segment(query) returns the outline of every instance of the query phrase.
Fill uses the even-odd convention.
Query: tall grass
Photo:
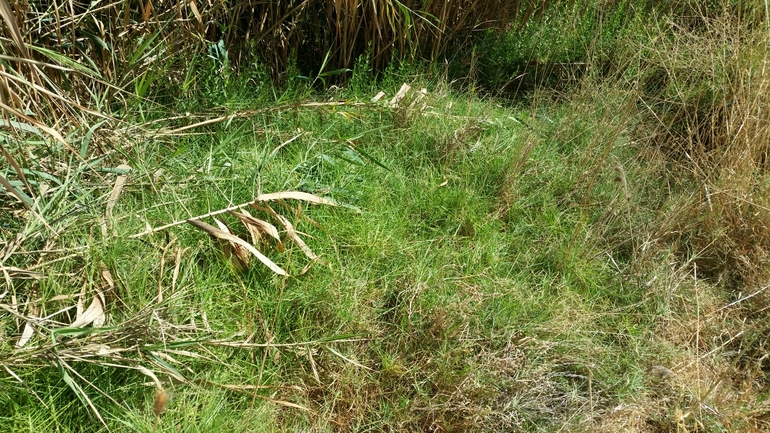
[[[524,22],[539,15],[548,5],[547,1],[514,1],[506,2],[475,0],[430,1],[292,0],[284,2],[249,0],[232,4],[213,2],[150,3],[127,1],[98,5],[52,2],[47,4],[19,3],[15,5],[19,28],[26,42],[89,65],[101,73],[104,79],[121,87],[145,73],[161,60],[179,53],[203,52],[208,46],[221,40],[236,68],[256,56],[269,67],[274,77],[282,76],[293,60],[306,72],[321,73],[349,69],[360,56],[368,55],[371,66],[379,71],[392,59],[412,59],[416,54],[435,61],[441,58],[450,44],[463,44],[473,33],[495,28],[505,28],[515,21]]]
[[[70,150],[83,161],[85,157],[63,134],[68,125],[88,125],[95,116],[100,117],[147,97],[151,88],[187,89],[194,81],[200,57],[212,57],[221,74],[251,68],[256,60],[267,69],[273,80],[281,81],[293,67],[305,75],[321,78],[324,84],[347,79],[357,60],[367,56],[365,63],[373,72],[382,70],[391,60],[407,60],[422,57],[438,62],[450,45],[463,45],[475,33],[482,30],[504,28],[517,21],[524,22],[540,14],[549,5],[547,1],[427,1],[294,0],[283,2],[252,0],[230,4],[222,2],[160,2],[126,1],[103,4],[75,2],[10,2],[3,0],[0,5],[6,38],[0,42],[3,57],[0,61],[0,107],[6,117],[22,124],[7,123],[12,130],[40,131]],[[29,206],[32,193],[16,158],[25,153],[17,149],[3,155],[27,191],[21,191],[3,176],[0,181],[19,200]]]
[[[705,275],[726,280],[731,285],[745,283],[754,284],[767,279],[768,251],[770,190],[765,180],[770,146],[769,105],[770,77],[766,68],[769,40],[763,24],[758,26],[753,17],[738,9],[726,8],[718,13],[699,12],[695,23],[686,26],[672,19],[661,19],[657,25],[669,38],[659,38],[638,49],[643,53],[644,68],[640,82],[640,100],[648,129],[641,136],[648,144],[659,148],[669,156],[677,173],[685,174],[698,194],[690,213],[683,216],[682,231],[690,236],[691,247]]]

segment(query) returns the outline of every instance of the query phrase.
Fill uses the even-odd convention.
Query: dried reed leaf
[[[105,210],[105,216],[101,226],[103,235],[106,239],[108,235],[108,230],[112,220],[112,211],[126,183],[127,175],[123,174],[119,174],[116,178],[113,188],[108,198]],[[130,166],[126,164],[121,164],[115,168],[121,170],[131,170]],[[113,235],[117,236],[116,231]]]
[[[0,183],[8,192],[12,194],[22,202],[27,208],[31,208],[34,202],[32,198],[26,195],[26,194],[12,186],[8,180],[0,174]]]
[[[199,24],[199,25],[203,25],[203,20],[202,16],[197,7],[196,1],[194,0],[189,0],[189,4],[190,8],[197,20]]]
[[[309,202],[315,204],[322,204],[336,206],[336,203],[324,198],[308,193],[297,191],[286,191],[283,192],[264,194],[257,197],[254,201],[254,203],[266,201],[271,201],[287,199],[294,199]]]
[[[0,102],[0,108],[12,115],[23,120],[29,124],[47,133],[57,141],[65,146],[69,150],[75,153],[75,150],[71,146],[59,132],[32,118],[22,112],[11,107],[4,103]]]
[[[260,395],[256,395],[256,397],[269,402],[283,406],[302,410],[307,412],[314,413],[312,410],[304,406],[294,403],[281,400],[274,399]]]
[[[181,264],[181,259],[183,252],[187,249],[177,249],[174,261],[174,269],[172,275],[171,293],[174,294],[179,275]]]
[[[213,216],[244,208],[250,205],[256,207],[255,204],[262,201],[270,201],[286,199],[294,199],[306,201],[315,204],[324,204],[334,206],[338,205],[331,200],[319,197],[308,193],[292,191],[278,193],[264,194],[251,201],[210,212],[206,214],[196,216],[183,220],[176,221],[154,228],[147,224],[145,230],[141,232],[133,234],[128,238],[135,238],[158,232],[175,226]],[[352,206],[344,206],[358,211],[361,211]]]
[[[226,257],[230,259],[235,268],[240,271],[244,271],[248,269],[250,258],[248,251],[242,246],[236,243],[229,241],[223,241],[222,246],[223,251]],[[214,218],[214,220],[222,231],[228,234],[235,236],[230,230],[228,226],[218,219]]]
[[[311,260],[316,260],[317,256],[313,252],[299,236],[291,223],[288,219],[274,211],[270,206],[266,205],[264,208],[258,207],[258,208],[267,212],[282,224],[286,231],[286,233],[300,248]],[[303,270],[303,275],[307,270]]]
[[[31,321],[26,321],[24,329],[20,338],[16,344],[16,348],[19,349],[24,347],[34,334],[34,328]]]
[[[326,345],[322,345],[321,347],[333,354],[346,361],[360,368],[367,369],[365,370],[373,371],[372,369],[362,364],[343,355],[339,352],[331,347]]]
[[[32,189],[26,178],[22,169],[21,168],[12,156],[5,148],[0,142],[0,150],[5,158],[19,178],[23,183],[26,187],[29,192],[32,193]]]
[[[217,238],[235,243],[244,247],[266,266],[276,274],[284,276],[288,275],[284,270],[267,257],[260,252],[253,246],[236,236],[225,232],[204,222],[192,219],[186,221],[191,225]]]
[[[75,294],[70,294],[68,295],[58,295],[51,297],[53,298],[48,299],[48,302],[52,302],[72,299],[77,297],[81,295]]]
[[[11,37],[24,58],[30,58],[30,56],[18,26],[13,12],[10,5],[7,0],[0,0],[0,14],[5,22],[11,34]]]
[[[241,218],[239,218],[251,236],[252,243],[255,245],[260,245],[263,239],[262,234],[257,226],[250,224],[246,222]],[[232,213],[237,216],[238,213],[233,211]]]
[[[160,381],[156,375],[150,370],[143,366],[139,366],[137,367],[138,371],[152,379],[156,386],[157,391],[158,390],[162,390],[164,388],[163,387]]]
[[[269,235],[278,242],[279,251],[283,251],[284,247],[281,241],[278,229],[273,225],[266,221],[254,217],[244,210],[240,212],[232,211],[230,213],[240,219],[250,232],[254,229],[256,229],[257,237],[260,238],[262,233]]]
[[[411,88],[408,84],[404,83],[403,83],[401,87],[397,93],[391,100],[389,103],[390,106],[396,106],[406,95]]]
[[[104,263],[100,261],[99,265],[101,273],[102,278],[104,279],[108,286],[111,291],[115,288],[115,281],[111,273]]]
[[[290,221],[281,215],[277,215],[279,220],[283,224],[286,229],[287,234],[300,248],[308,257],[311,260],[316,260],[318,257],[301,238],[297,233]]]
[[[31,271],[9,266],[0,265],[0,270],[8,274],[10,278],[29,279],[41,279],[45,276],[43,274],[35,271]]]
[[[104,297],[101,291],[97,291],[97,292],[88,308],[68,326],[74,328],[81,328],[91,324],[95,327],[102,327],[106,319]]]

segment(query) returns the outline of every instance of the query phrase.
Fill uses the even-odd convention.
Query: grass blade
[[[315,204],[322,204],[336,206],[336,203],[324,198],[308,193],[297,191],[287,191],[285,192],[271,193],[258,196],[254,201],[255,202],[283,200],[286,199],[294,199],[309,202]]]

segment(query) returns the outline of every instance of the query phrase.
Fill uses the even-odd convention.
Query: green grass
[[[516,119],[529,117],[524,111],[450,93],[435,86],[429,90],[426,109],[401,112],[379,105],[285,109],[198,128],[200,134],[134,142],[104,166],[126,161],[133,169],[113,212],[116,237],[101,237],[99,209],[64,217],[63,252],[47,256],[49,260],[74,252],[74,258],[49,264],[37,289],[41,300],[85,290],[87,307],[93,290],[105,290],[99,264],[107,268],[118,285],[107,297],[111,347],[137,347],[120,364],[149,367],[174,395],[158,425],[160,431],[239,431],[243,429],[392,430],[446,429],[551,431],[563,427],[589,429],[593,416],[647,392],[646,367],[655,363],[662,350],[653,341],[661,293],[647,293],[621,275],[629,260],[611,258],[614,247],[598,236],[609,218],[614,230],[624,231],[623,216],[607,217],[620,186],[599,168],[596,180],[587,178],[595,128],[575,136],[568,106],[529,119],[529,129]],[[132,240],[148,223],[154,227],[252,200],[258,193],[301,190],[328,197],[349,207],[303,206],[301,216],[284,209],[321,259],[304,275],[281,279],[255,261],[249,270],[238,273],[206,235],[185,224]],[[56,369],[39,362],[35,368],[15,367],[27,387],[5,378],[3,428],[21,431],[101,430],[98,420],[64,383]],[[95,365],[70,358],[68,362],[82,377],[75,377],[112,431],[152,431],[153,380],[137,371],[106,366],[97,355]],[[297,247],[282,253],[264,246],[270,256],[295,276],[309,263]],[[620,137],[607,156],[624,162],[633,176],[633,152]],[[279,345],[269,349],[213,346],[213,339]],[[110,177],[88,197],[104,204]],[[49,314],[76,301],[39,302]],[[345,94],[347,100],[367,100],[368,94]],[[31,348],[45,341],[47,331],[29,343]],[[14,338],[7,338],[4,353],[13,353]],[[235,218],[220,216],[243,235]],[[46,401],[47,408],[28,394],[33,391]],[[14,335],[13,324],[7,321],[6,335]],[[287,407],[292,402],[311,411]],[[254,396],[252,386],[266,387]],[[16,293],[32,289],[21,284]]]
[[[239,76],[203,64],[186,89],[149,88],[149,99],[133,100],[124,120],[95,130],[75,129],[67,136],[83,157],[43,138],[8,137],[8,146],[25,168],[37,203],[29,210],[7,198],[0,216],[2,266],[41,272],[40,280],[5,274],[0,315],[0,419],[1,431],[536,431],[742,431],[767,427],[766,296],[762,285],[739,285],[712,263],[734,258],[758,282],[763,274],[762,243],[740,238],[750,209],[761,226],[761,207],[732,209],[716,178],[694,174],[705,160],[682,161],[659,138],[668,132],[650,120],[652,95],[629,89],[633,77],[589,73],[573,87],[552,93],[538,88],[527,106],[453,91],[446,81],[395,65],[376,81],[357,70],[349,88],[312,93],[309,81],[294,77],[284,89],[263,84],[268,73],[260,67]],[[240,272],[216,241],[183,220],[254,200],[260,193],[301,191],[332,199],[341,206],[313,205],[292,200],[270,204],[294,226],[319,259],[313,263],[283,232],[284,252],[270,240],[255,245],[292,276],[280,277],[252,258],[250,268]],[[107,318],[103,327],[67,328],[95,297],[104,296]],[[661,57],[655,67],[687,70],[684,54],[648,43]],[[119,173],[127,176],[109,220],[104,221],[110,195]],[[16,347],[29,317],[43,318],[24,348]],[[153,411],[158,386],[173,395],[158,418]],[[246,228],[231,214],[217,216],[244,240]],[[395,108],[386,103],[406,81],[413,88]],[[585,49],[587,31],[577,27],[573,49]],[[754,175],[742,178],[759,197],[764,193]],[[714,253],[708,239],[730,251],[726,258]],[[181,127],[222,116],[221,120],[181,131]],[[27,191],[4,165],[0,174]],[[388,94],[379,103],[368,102],[381,89]],[[256,216],[280,224],[260,210],[248,208]],[[175,222],[180,223],[154,233],[136,235]],[[121,163],[132,170],[115,172]]]

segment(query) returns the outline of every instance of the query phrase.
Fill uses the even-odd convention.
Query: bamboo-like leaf
[[[229,241],[223,241],[222,247],[226,257],[230,259],[236,269],[240,271],[245,271],[249,265],[249,255],[247,250],[242,245]],[[231,231],[228,226],[218,219],[214,218],[214,220],[222,231],[228,234],[235,236]]]
[[[297,191],[286,191],[283,192],[264,194],[257,197],[253,202],[273,201],[287,199],[294,199],[309,202],[315,204],[322,204],[336,206],[336,203],[327,199],[308,193]]]
[[[102,293],[98,291],[88,308],[67,327],[72,328],[82,328],[92,323],[96,327],[100,327],[103,325],[106,318],[105,313],[104,297]]]
[[[281,241],[278,229],[273,225],[266,221],[254,217],[244,210],[240,212],[232,211],[230,213],[240,219],[247,228],[247,229],[254,228],[258,231],[259,234],[263,233],[268,235],[275,239],[278,243],[279,251],[283,251],[284,247]]]
[[[19,340],[17,341],[16,346],[17,349],[24,347],[34,334],[34,328],[31,322],[27,321],[21,336]]]
[[[277,218],[279,219],[286,229],[287,234],[300,248],[311,260],[316,260],[318,257],[301,238],[297,233],[290,221],[286,218],[280,215],[276,214]]]
[[[269,205],[265,205],[265,208],[260,208],[269,213],[284,226],[286,233],[300,248],[311,260],[316,260],[317,256],[313,252],[307,245],[299,236],[291,223],[288,219],[274,211]]]
[[[288,275],[284,270],[250,244],[236,236],[225,232],[204,222],[192,219],[186,221],[191,225],[217,238],[235,243],[241,245],[254,255],[259,260],[271,270],[277,274],[284,276]]]

